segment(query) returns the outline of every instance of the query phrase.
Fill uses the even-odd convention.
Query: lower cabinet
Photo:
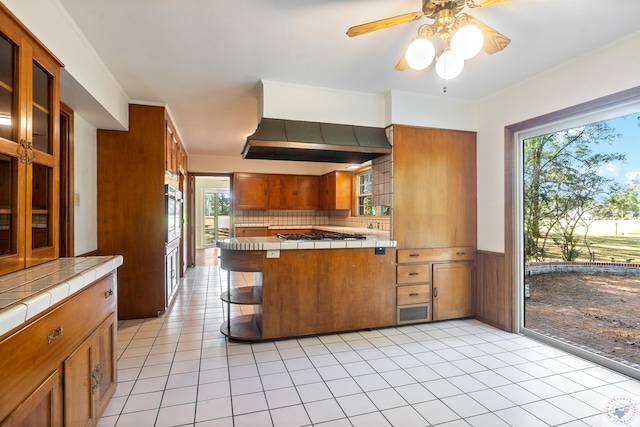
[[[0,337],[0,371],[2,375],[0,382],[0,426],[94,426],[106,408],[117,387],[117,346],[116,281],[114,273],[95,282],[49,311],[42,314],[19,329]]]
[[[475,314],[474,307],[474,295],[472,283],[473,271],[473,263],[469,261],[459,261],[455,262],[433,263],[433,320],[442,320],[460,318],[472,316]]]
[[[428,321],[435,321],[473,316],[475,312],[474,299],[474,266],[475,248],[465,247],[455,248],[434,248],[400,249],[397,252],[396,283],[397,324],[414,323]]]
[[[115,361],[116,355],[115,332],[116,328],[115,313],[108,318],[63,362],[64,382],[64,413],[65,425],[74,426],[88,426],[95,425],[106,407],[116,388]]]
[[[56,369],[0,424],[4,427],[25,426],[60,426],[63,422],[61,377],[60,370]]]
[[[235,237],[264,237],[268,236],[269,232],[268,227],[235,227]]]

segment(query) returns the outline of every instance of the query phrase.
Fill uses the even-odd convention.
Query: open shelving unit
[[[227,290],[221,294],[221,300],[227,303],[226,321],[220,327],[221,333],[231,339],[242,341],[262,341],[261,326],[262,280],[262,269],[263,251],[238,251],[221,249],[221,268],[227,271]],[[234,272],[250,272],[254,274],[254,286],[236,287],[231,287],[231,277]],[[238,316],[231,318],[231,304],[248,305],[257,306],[257,313]]]

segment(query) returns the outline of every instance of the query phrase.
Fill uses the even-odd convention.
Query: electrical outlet
[[[80,206],[80,194],[78,193],[74,193],[74,206]]]
[[[384,255],[386,252],[386,248],[384,247],[375,247],[375,255]]]
[[[279,258],[280,256],[280,250],[267,250],[266,253],[266,258]]]

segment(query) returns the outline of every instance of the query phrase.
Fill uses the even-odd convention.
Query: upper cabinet
[[[186,153],[175,128],[172,123],[169,117],[167,117],[165,147],[165,168],[166,172],[175,175],[186,172]]]
[[[287,209],[310,210],[315,210],[320,208],[320,182],[319,177],[315,176],[279,175],[269,175],[268,180],[268,205],[269,209]]]
[[[233,183],[233,204],[235,209],[268,209],[268,176],[260,174],[235,173]]]
[[[59,77],[61,64],[0,2],[0,275],[58,258],[59,160]]]
[[[297,210],[342,209],[351,209],[353,175],[348,172],[337,171],[322,176],[300,175],[239,173],[234,174],[234,209],[293,209]]]
[[[321,209],[336,210],[347,210],[352,208],[352,194],[353,174],[343,171],[335,171],[330,173],[326,174],[321,177]]]
[[[476,247],[476,137],[474,132],[400,126],[393,125],[393,170],[394,206],[393,237],[397,242],[399,248],[421,248]]]

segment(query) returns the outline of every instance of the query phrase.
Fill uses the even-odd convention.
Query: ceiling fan
[[[495,53],[502,50],[510,43],[510,39],[473,17],[464,13],[460,13],[465,7],[472,8],[486,7],[506,2],[511,0],[422,0],[422,10],[379,20],[349,28],[346,34],[350,37],[357,36],[401,24],[415,21],[424,17],[435,21],[430,24],[421,25],[417,34],[396,66],[395,70],[402,71],[410,69],[420,70],[427,68],[435,58],[437,71],[441,78],[448,79],[453,78],[460,74],[464,65],[464,60],[469,59],[482,50],[489,54]],[[441,54],[436,57],[436,46],[428,39],[434,39],[441,49]]]

